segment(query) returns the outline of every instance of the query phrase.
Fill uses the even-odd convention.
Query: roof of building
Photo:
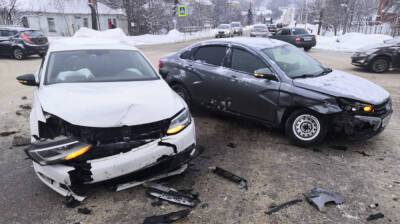
[[[91,12],[89,5],[87,0],[17,0],[15,7],[17,11],[26,12],[33,12],[52,13],[75,14],[90,14]],[[122,9],[114,9],[98,1],[97,6],[99,14],[110,14],[123,15],[124,13]],[[3,7],[9,7],[10,4],[3,3]],[[12,0],[5,0],[10,1]]]

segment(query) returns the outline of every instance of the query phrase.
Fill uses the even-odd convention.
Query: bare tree
[[[18,0],[0,0],[0,15],[3,21],[3,23],[8,24],[14,24],[14,19],[16,11],[15,8],[17,1]]]

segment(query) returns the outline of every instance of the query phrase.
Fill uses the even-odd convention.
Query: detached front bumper
[[[166,137],[156,140],[127,152],[111,156],[98,159],[89,160],[70,165],[59,164],[43,166],[33,161],[34,169],[39,179],[56,192],[64,196],[72,196],[78,200],[82,200],[86,197],[80,195],[82,190],[93,184],[104,183],[111,183],[116,184],[134,180],[143,180],[151,178],[157,175],[174,171],[187,163],[198,155],[199,151],[196,146],[194,121],[190,125],[178,134]]]
[[[27,55],[44,54],[46,54],[48,50],[49,46],[48,44],[43,44],[45,45],[25,45],[24,52]]]
[[[392,114],[392,110],[384,115],[379,117],[368,116],[354,115],[341,114],[334,117],[333,122],[335,132],[339,133],[343,133],[351,139],[357,140],[368,139],[373,137],[379,134],[386,128],[390,121]]]

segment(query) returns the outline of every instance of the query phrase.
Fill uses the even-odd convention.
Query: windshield
[[[222,24],[217,27],[220,29],[229,29],[230,27],[230,25]]]
[[[324,72],[324,68],[314,59],[306,54],[302,51],[291,45],[278,46],[278,47],[263,49],[262,51],[278,65],[286,74],[288,77],[295,78],[307,76],[319,76]]]
[[[240,27],[240,24],[238,23],[232,23],[231,26],[234,27]]]
[[[258,26],[254,26],[254,30],[265,30],[268,28],[265,26],[260,26],[262,25]]]
[[[154,80],[159,79],[156,73],[149,63],[139,52],[131,50],[80,50],[74,51],[55,52],[51,54],[49,59],[45,82],[46,84],[65,83],[90,82],[107,82],[130,81],[135,81]]]

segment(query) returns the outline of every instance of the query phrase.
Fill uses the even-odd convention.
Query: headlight
[[[61,138],[63,139],[58,138],[58,139],[35,143],[31,145],[31,147],[25,150],[28,156],[34,161],[42,165],[49,165],[63,162],[72,160],[81,156],[89,151],[92,147],[92,145],[77,141],[78,140],[67,138]]]
[[[368,104],[355,101],[347,99],[339,99],[338,101],[341,108],[346,112],[348,112],[358,114],[369,114],[374,112],[374,108],[373,105]]]
[[[173,135],[178,133],[185,129],[186,127],[190,125],[191,121],[191,116],[189,111],[186,107],[185,109],[174,118],[173,118],[169,127],[167,131],[167,135]]]

